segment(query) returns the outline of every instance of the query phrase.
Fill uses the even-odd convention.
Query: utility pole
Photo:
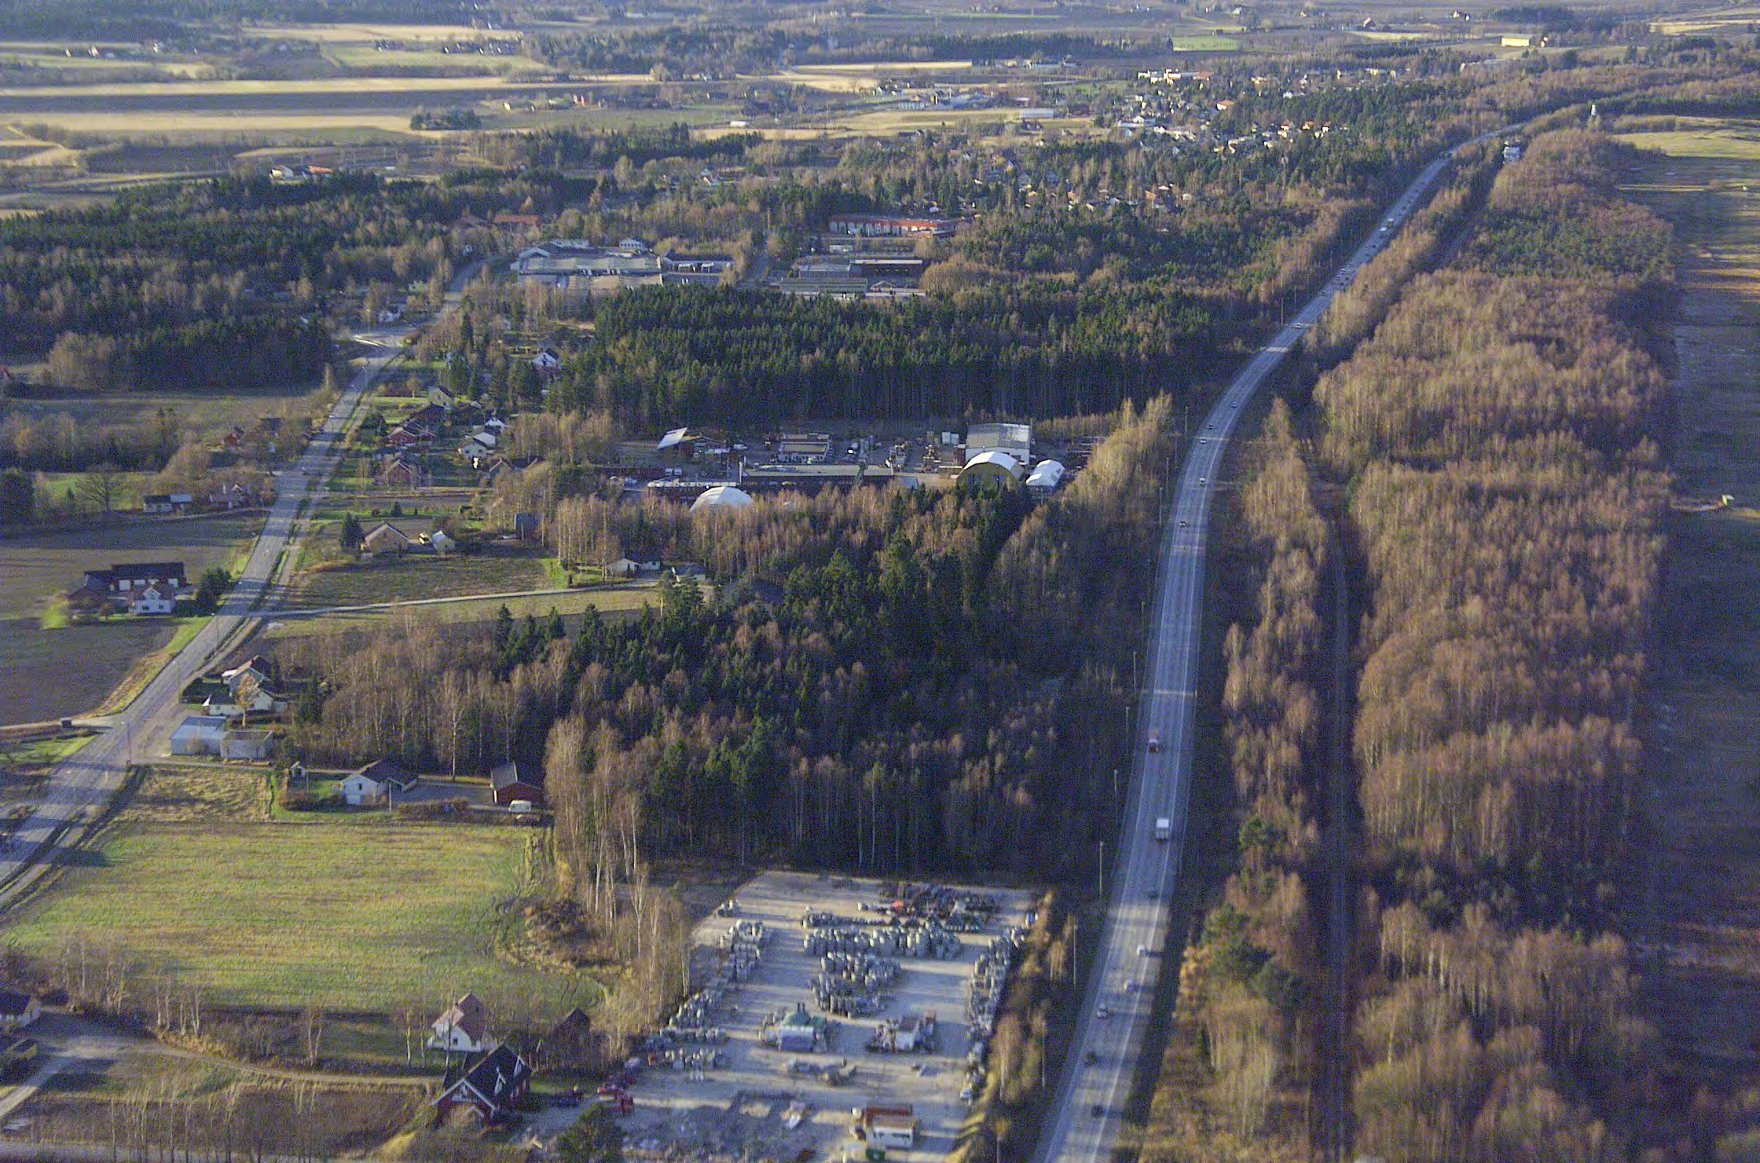
[[[1098,882],[1099,897],[1103,907],[1106,897],[1105,881],[1106,845],[1105,840],[1101,837],[1099,845]]]

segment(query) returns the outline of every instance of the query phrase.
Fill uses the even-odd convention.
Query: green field
[[[384,1009],[408,1000],[435,1005],[464,991],[540,998],[545,1012],[596,1000],[599,987],[585,976],[564,977],[514,965],[497,958],[502,905],[519,893],[528,832],[510,829],[318,823],[300,827],[241,822],[224,827],[144,826],[102,847],[91,866],[78,868],[10,928],[9,937],[23,948],[47,954],[68,934],[81,933],[115,942],[135,957],[172,967],[182,982],[202,984],[220,1004],[290,1006],[313,1000],[348,1009]]]
[[[637,616],[644,606],[659,604],[658,590],[652,586],[615,586],[519,598],[468,600],[314,616],[272,621],[265,632],[270,640],[349,630],[364,630],[396,623],[400,619],[418,617],[423,623],[486,624],[493,622],[504,604],[515,618],[546,618],[553,609],[563,616],[569,633],[577,632],[579,619],[590,608],[609,621]]]
[[[382,554],[367,562],[303,573],[297,578],[286,606],[293,608],[320,608],[538,589],[551,584],[542,558],[535,552],[434,556],[423,554]],[[378,522],[363,518],[363,525],[369,530]]]

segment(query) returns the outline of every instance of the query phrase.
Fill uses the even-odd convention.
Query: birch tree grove
[[[1618,1118],[1644,1084],[1648,1030],[1636,1016],[1625,943],[1614,931],[1619,862],[1630,854],[1643,753],[1634,723],[1658,594],[1668,482],[1650,435],[1665,419],[1665,373],[1650,353],[1667,260],[1667,225],[1618,199],[1612,183],[1620,146],[1575,130],[1538,138],[1496,178],[1484,219],[1453,269],[1419,279],[1355,356],[1322,378],[1314,395],[1325,417],[1324,456],[1350,487],[1349,515],[1371,595],[1357,645],[1363,660],[1353,741],[1372,884],[1365,907],[1376,969],[1358,991],[1354,1112],[1359,1150],[1392,1160],[1621,1159],[1640,1130]]]

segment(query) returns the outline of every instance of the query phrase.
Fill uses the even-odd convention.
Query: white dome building
[[[962,483],[968,481],[987,481],[996,480],[1011,484],[1019,482],[1023,474],[1022,464],[1010,454],[996,450],[988,450],[971,457],[964,466],[959,478]]]
[[[706,508],[721,507],[739,508],[751,505],[754,501],[751,496],[736,486],[723,484],[710,487],[696,498],[690,507],[693,513]]]

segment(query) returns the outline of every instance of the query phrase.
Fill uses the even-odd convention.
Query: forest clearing
[[[1760,193],[1748,190],[1753,167],[1730,153],[1728,143],[1751,122],[1675,136],[1630,185],[1628,192],[1671,218],[1679,235],[1679,300],[1673,332],[1676,360],[1671,461],[1678,496],[1735,494],[1731,507],[1676,516],[1670,523],[1670,558],[1651,722],[1650,853],[1639,872],[1636,930],[1661,1034],[1685,1080],[1735,1105],[1752,1103],[1760,1088],[1760,841],[1754,822],[1760,760],[1760,693],[1760,622],[1752,598],[1760,579],[1760,507],[1741,489],[1760,473]]]

